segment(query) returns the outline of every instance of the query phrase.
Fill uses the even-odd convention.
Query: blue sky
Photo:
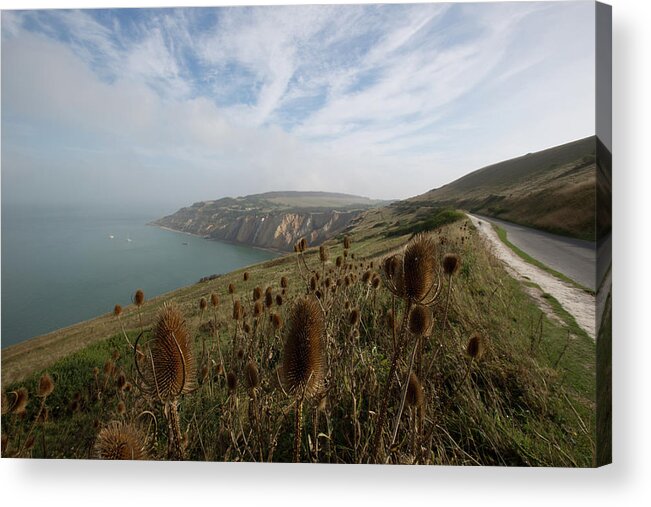
[[[294,6],[290,7],[2,11],[2,199],[10,202],[163,203],[172,208],[200,200],[274,190],[322,190],[348,192],[378,198],[405,198],[442,185],[483,165],[594,134],[594,6],[593,2]]]

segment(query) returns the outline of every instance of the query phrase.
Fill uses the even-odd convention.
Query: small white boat
[[[111,234],[110,236],[109,234],[109,239],[114,239],[115,237],[115,236]]]
[[[127,238],[127,242],[132,242],[132,239],[131,238]]]

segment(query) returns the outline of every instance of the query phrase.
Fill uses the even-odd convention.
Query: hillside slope
[[[319,244],[334,236],[345,228],[364,211],[380,204],[384,201],[375,201],[364,197],[333,193],[319,192],[271,192],[235,198],[228,197],[213,201],[199,202],[158,220],[151,224],[214,239],[223,240],[247,245],[284,251],[291,251],[295,243],[302,237],[306,237],[310,244]]]
[[[415,208],[423,204],[461,208],[475,213],[494,217],[556,233],[587,240],[595,241],[596,225],[595,213],[596,201],[596,138],[594,136],[576,141],[481,168],[451,183],[408,200]]]

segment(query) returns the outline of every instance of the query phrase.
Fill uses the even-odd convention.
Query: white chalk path
[[[520,257],[501,241],[492,226],[486,220],[467,214],[479,232],[487,241],[496,257],[504,263],[508,272],[517,279],[530,281],[540,286],[544,293],[548,293],[556,299],[568,313],[574,317],[578,325],[591,337],[595,340],[595,317],[596,301],[594,296],[563,281],[543,270],[527,262]]]

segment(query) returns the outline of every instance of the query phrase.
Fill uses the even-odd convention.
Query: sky
[[[208,8],[2,11],[1,50],[2,201],[8,203],[163,205],[173,209],[198,201],[277,190],[314,190],[342,192],[384,199],[407,198],[440,186],[482,166],[595,134],[594,2],[519,2],[478,4],[346,5]]]

